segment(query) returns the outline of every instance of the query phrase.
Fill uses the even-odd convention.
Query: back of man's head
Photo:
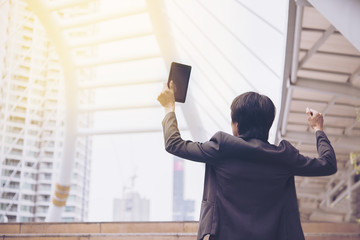
[[[267,141],[270,129],[274,119],[275,115],[275,107],[272,101],[267,96],[259,94],[255,92],[247,92],[236,97],[233,101],[231,105],[231,117],[233,123],[238,123],[238,133],[246,138],[255,138]]]

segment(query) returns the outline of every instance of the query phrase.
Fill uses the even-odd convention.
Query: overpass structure
[[[304,109],[309,106],[322,112],[325,118],[325,127],[324,131],[328,134],[336,152],[338,163],[338,172],[335,176],[312,178],[296,177],[297,190],[302,219],[314,221],[356,221],[359,217],[359,169],[356,162],[359,161],[360,131],[359,115],[360,95],[360,31],[354,24],[360,21],[357,12],[360,8],[360,3],[356,1],[349,1],[345,4],[340,1],[333,1],[327,5],[322,1],[290,1],[289,12],[287,53],[285,62],[282,106],[278,132],[278,140],[283,139],[289,140],[304,154],[316,157],[315,139],[312,132],[304,120],[303,113]]]
[[[66,94],[65,143],[59,176],[47,221],[58,221],[68,196],[75,152],[74,148],[77,137],[104,134],[130,134],[162,131],[158,126],[144,125],[135,127],[124,123],[117,128],[105,129],[78,128],[78,115],[91,112],[137,110],[145,115],[151,111],[157,111],[160,107],[156,102],[156,96],[149,94],[140,98],[136,95],[148,91],[158,91],[165,80],[171,60],[185,62],[195,66],[187,103],[181,106],[182,116],[186,121],[186,127],[197,141],[206,140],[214,130],[230,130],[229,106],[235,96],[245,91],[258,91],[271,97],[278,109],[276,123],[271,132],[271,138],[277,142],[283,139],[289,140],[304,154],[315,156],[314,135],[307,126],[304,110],[308,106],[320,110],[325,116],[325,129],[334,145],[339,163],[339,171],[335,176],[316,178],[297,178],[296,182],[302,220],[344,222],[360,219],[359,194],[360,178],[354,165],[359,160],[360,136],[359,112],[360,100],[360,31],[358,27],[360,6],[358,1],[349,1],[345,4],[338,0],[334,0],[332,4],[314,0],[280,1],[276,4],[271,1],[261,1],[261,7],[251,1],[230,0],[222,2],[197,0],[192,2],[151,0],[143,1],[123,1],[118,5],[83,16],[67,18],[63,13],[80,5],[93,4],[94,0],[53,1],[39,0],[26,0],[29,7],[42,23],[58,53],[63,68]],[[82,105],[77,98],[81,91],[122,88],[124,97],[115,104],[95,105]],[[119,75],[91,82],[81,77],[82,70],[105,71],[116,68]],[[74,57],[78,49],[93,47],[106,49],[109,53],[95,57]],[[72,29],[94,27],[99,33],[89,37],[73,36]],[[137,116],[129,114],[128,118],[134,121]],[[272,7],[274,11],[263,10]]]

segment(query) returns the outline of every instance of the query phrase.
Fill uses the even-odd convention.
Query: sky
[[[279,109],[282,83],[283,58],[285,49],[287,5],[286,0],[269,1],[265,0],[257,1],[246,0],[240,1],[231,0],[221,1],[212,0],[208,1],[173,0],[164,2],[164,8],[169,17],[167,23],[162,26],[169,30],[170,38],[177,55],[163,58],[156,37],[152,35],[136,39],[124,40],[98,46],[99,57],[111,57],[117,54],[130,57],[145,54],[159,54],[159,58],[133,63],[121,63],[97,68],[96,77],[102,81],[150,81],[155,79],[160,81],[139,85],[107,88],[95,90],[95,105],[117,105],[134,108],[115,111],[103,111],[94,113],[94,129],[113,129],[118,131],[132,129],[157,129],[158,132],[103,135],[93,137],[89,210],[89,221],[112,221],[113,198],[121,198],[126,190],[132,185],[131,178],[136,175],[133,187],[141,196],[150,200],[150,221],[172,221],[172,156],[165,151],[161,129],[161,124],[164,114],[156,99],[162,88],[162,82],[167,81],[168,71],[164,59],[169,59],[193,66],[189,86],[189,96],[192,112],[205,131],[205,136],[209,139],[216,131],[220,130],[231,133],[230,122],[230,103],[234,97],[246,91],[253,90],[268,95]],[[204,164],[185,161],[184,199],[196,200],[194,220],[198,220],[202,195],[204,168]],[[99,34],[109,34],[113,31],[124,33],[154,30],[148,14],[134,16],[101,24],[98,28]],[[199,141],[189,130],[188,124],[193,124],[188,112],[183,113],[181,104],[176,104],[176,113],[183,138]],[[115,7],[124,8],[137,4],[142,5],[144,1],[107,1],[101,1],[101,11],[107,11]]]

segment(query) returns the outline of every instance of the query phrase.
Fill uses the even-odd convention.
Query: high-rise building
[[[185,200],[184,197],[184,160],[178,157],[174,156],[173,181],[173,220],[176,221],[189,221],[194,220],[194,209],[195,201],[193,200]]]
[[[0,6],[0,119],[0,222],[6,221],[13,222],[44,221],[51,201],[51,196],[54,191],[57,174],[62,158],[64,131],[64,95],[62,70],[56,53],[41,24],[23,1],[3,1]],[[78,139],[77,144],[71,190],[62,217],[62,221],[79,221],[86,220],[88,212],[88,192],[90,165],[91,139],[84,137]],[[86,14],[94,10],[94,5],[86,5],[73,9],[65,9],[61,16],[68,16]],[[92,125],[92,116],[84,114],[79,116],[79,127]],[[93,29],[84,28],[68,31],[71,36],[93,34]],[[80,102],[87,103],[92,102],[92,92],[84,92],[79,97]],[[88,81],[94,77],[90,69],[83,69],[81,73]],[[88,55],[93,53],[93,49],[85,49],[74,53],[78,55]]]

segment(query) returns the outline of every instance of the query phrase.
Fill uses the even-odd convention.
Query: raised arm
[[[337,169],[337,165],[335,153],[333,149],[329,140],[326,135],[323,131],[323,118],[322,114],[314,110],[307,108],[306,112],[308,116],[308,121],[310,126],[316,133],[316,141],[317,149],[319,156],[318,158],[311,158],[301,155],[296,149],[296,159],[294,171],[294,175],[305,176],[323,176],[330,175],[336,173]]]
[[[210,140],[203,143],[195,142],[189,140],[185,141],[181,137],[177,124],[176,116],[174,112],[169,112],[165,117],[162,123],[163,125],[164,140],[165,146],[166,151],[174,155],[187,159],[194,161],[208,163],[216,163],[216,160],[220,153],[220,149],[219,140],[221,137],[221,133],[219,132],[214,135]]]
[[[170,90],[165,84],[163,90],[159,96],[158,95],[158,100],[163,107],[165,111],[165,115],[164,119],[162,123],[163,127],[164,138],[165,146],[166,151],[177,156],[187,159],[195,161],[209,163],[214,162],[218,155],[220,151],[218,141],[220,137],[220,133],[215,134],[211,140],[203,143],[182,140],[178,127],[175,112],[175,106],[174,89],[175,87],[172,81],[170,83]]]

